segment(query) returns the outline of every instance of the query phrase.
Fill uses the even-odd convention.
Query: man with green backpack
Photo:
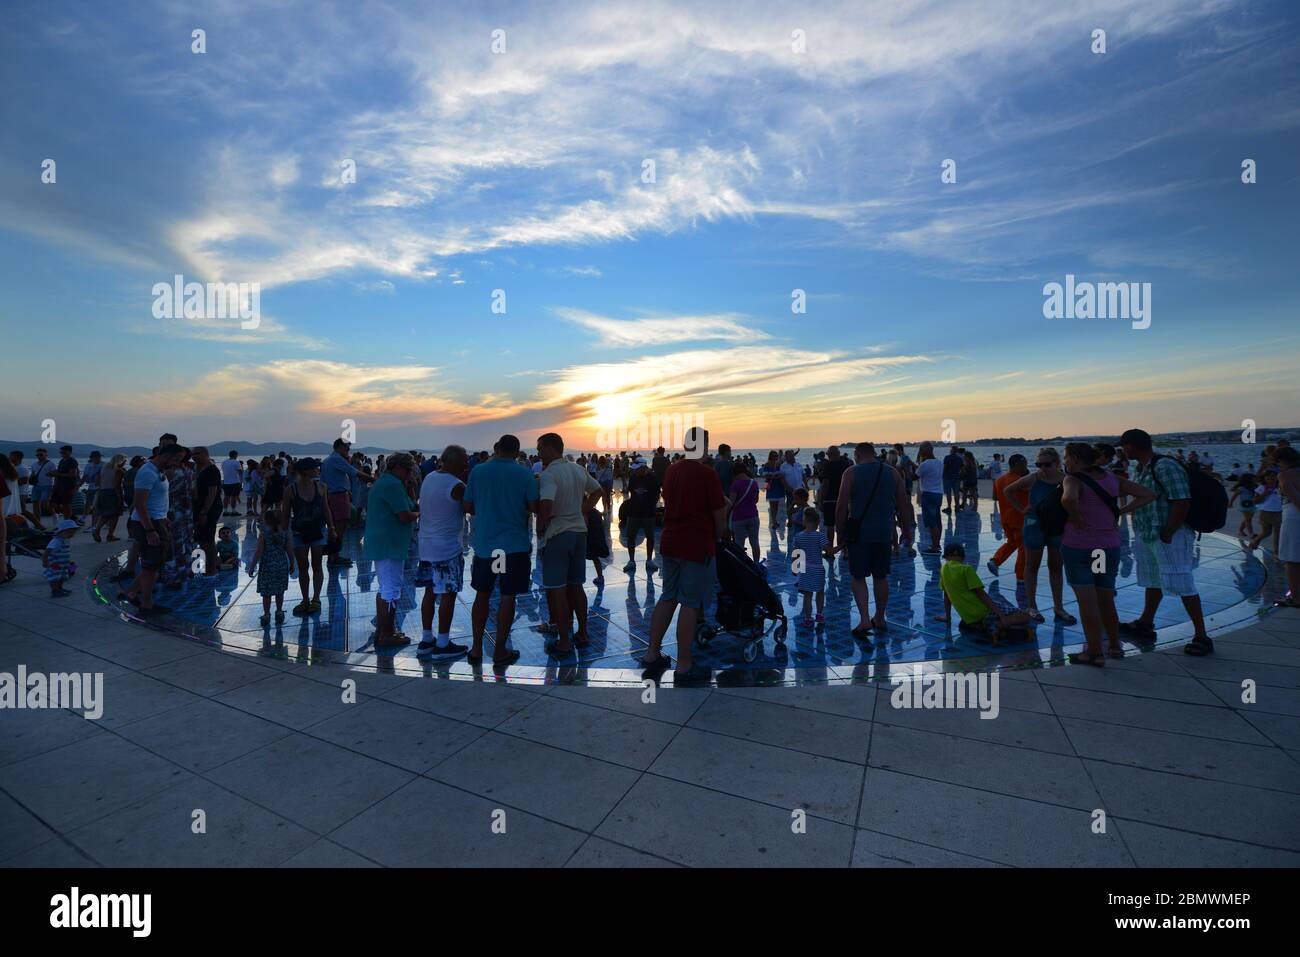
[[[1134,512],[1134,545],[1138,584],[1145,589],[1145,605],[1140,619],[1120,624],[1120,632],[1141,641],[1152,642],[1156,639],[1154,619],[1165,592],[1178,595],[1194,626],[1194,639],[1183,648],[1186,654],[1203,657],[1214,652],[1213,642],[1207,634],[1199,595],[1193,575],[1195,539],[1198,531],[1211,531],[1217,507],[1212,490],[1193,483],[1187,468],[1176,460],[1154,454],[1151,436],[1141,429],[1129,429],[1119,439],[1125,455],[1136,464],[1135,482],[1155,493],[1155,501]]]

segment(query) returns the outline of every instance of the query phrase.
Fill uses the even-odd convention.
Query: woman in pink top
[[[759,523],[757,505],[759,498],[759,484],[749,473],[748,466],[739,461],[733,468],[733,480],[728,493],[728,499],[730,512],[728,518],[734,540],[743,548],[746,541],[750,544],[755,562],[760,561],[759,534]]]
[[[1109,657],[1123,657],[1115,599],[1115,581],[1120,555],[1119,517],[1146,505],[1156,497],[1151,491],[1100,467],[1100,452],[1087,443],[1068,443],[1064,455],[1065,476],[1062,485],[1062,504],[1069,517],[1060,543],[1065,576],[1075,594],[1086,640],[1086,648],[1069,656],[1071,663],[1102,667],[1105,663],[1101,640],[1103,628],[1109,639]],[[1129,499],[1122,508],[1118,503],[1121,495]]]

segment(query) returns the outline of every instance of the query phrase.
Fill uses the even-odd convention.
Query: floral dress
[[[195,487],[193,470],[179,466],[171,472],[169,483],[169,515],[173,548],[172,559],[163,567],[162,578],[163,584],[184,583],[193,577],[192,554],[195,544],[193,520],[193,503]]]
[[[289,581],[288,536],[284,531],[264,531],[264,541],[262,555],[259,561],[256,589],[257,594],[264,596],[279,596],[287,590]]]

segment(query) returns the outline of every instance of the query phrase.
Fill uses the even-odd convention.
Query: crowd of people
[[[643,668],[656,678],[671,667],[679,685],[708,680],[691,656],[696,627],[716,592],[716,543],[729,538],[761,564],[759,508],[765,500],[771,529],[788,528],[805,624],[824,624],[826,561],[846,560],[858,617],[851,634],[866,645],[888,631],[889,568],[902,553],[940,554],[941,515],[978,508],[981,472],[989,479],[1006,540],[986,564],[994,576],[1012,556],[1023,605],[989,593],[957,542],[942,553],[943,622],[957,612],[960,631],[994,643],[1022,640],[1022,631],[1046,620],[1037,605],[1038,578],[1045,556],[1055,621],[1077,623],[1065,606],[1064,585],[1073,591],[1087,644],[1071,660],[1098,667],[1123,652],[1121,638],[1154,643],[1156,614],[1166,593],[1179,598],[1195,631],[1187,653],[1212,654],[1193,572],[1196,531],[1187,524],[1200,472],[1218,478],[1210,455],[1158,455],[1147,432],[1130,429],[1115,444],[1074,442],[1033,456],[998,454],[982,469],[971,450],[952,446],[942,458],[924,441],[913,460],[902,445],[857,444],[849,457],[834,445],[801,464],[798,450],[771,450],[762,462],[723,443],[711,454],[705,430],[694,429],[678,452],[579,454],[567,453],[562,436],[547,432],[528,453],[513,434],[501,436],[491,453],[449,445],[437,455],[401,451],[372,459],[339,438],[325,459],[280,454],[244,460],[234,448],[219,460],[164,433],[149,457],[91,452],[84,469],[65,445],[55,461],[41,448],[29,466],[18,451],[0,459],[5,536],[40,542],[45,577],[56,597],[74,572],[69,544],[78,531],[114,543],[124,514],[130,543],[119,597],[147,617],[166,611],[157,590],[181,589],[192,576],[229,574],[241,561],[226,517],[253,519],[258,539],[249,566],[263,605],[262,625],[285,621],[285,594],[296,577],[301,598],[290,613],[304,617],[319,614],[326,567],[348,567],[341,545],[352,528],[377,578],[374,648],[397,648],[412,642],[395,624],[409,558],[417,559],[415,585],[424,589],[418,655],[481,662],[492,597],[497,596],[492,662],[507,666],[520,656],[509,644],[516,596],[531,589],[533,538],[549,612],[547,653],[562,658],[587,645],[586,563],[591,561],[600,586],[614,518],[633,573],[643,544],[647,576],[661,571],[663,590],[652,614]],[[1228,479],[1243,517],[1237,532],[1250,550],[1265,545],[1284,566],[1289,590],[1281,605],[1300,603],[1300,473],[1295,450],[1284,440],[1263,449],[1257,463],[1235,463]],[[1146,592],[1143,613],[1121,623],[1115,605],[1121,522],[1132,516],[1137,583]],[[451,622],[470,550],[471,644],[450,641]],[[661,648],[676,616],[676,662]],[[17,574],[5,559],[0,583]]]

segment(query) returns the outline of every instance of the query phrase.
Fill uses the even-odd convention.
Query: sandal
[[[1071,653],[1067,656],[1070,663],[1077,665],[1090,665],[1096,667],[1105,667],[1105,656],[1102,654],[1093,655],[1085,650],[1075,653]]]
[[[1077,618],[1062,610],[1056,610],[1054,614],[1054,620],[1061,622],[1068,626],[1071,626],[1077,624]]]
[[[1214,650],[1213,640],[1206,638],[1204,639],[1194,639],[1183,647],[1184,653],[1196,657],[1203,657],[1213,654]]]
[[[493,665],[496,667],[505,667],[515,663],[520,658],[521,652],[515,649],[509,649],[505,656],[499,657],[493,656]]]
[[[1118,625],[1121,633],[1128,634],[1143,638],[1154,638],[1156,634],[1156,630],[1151,626],[1145,624],[1139,620],[1135,620],[1130,622],[1122,622]]]
[[[572,645],[569,649],[560,650],[559,645],[559,639],[544,643],[544,649],[549,656],[560,658],[566,658],[573,654],[573,649]]]
[[[1121,646],[1120,648],[1114,648],[1108,649],[1106,653],[1108,658],[1115,659],[1123,659],[1126,655],[1124,650]]]

